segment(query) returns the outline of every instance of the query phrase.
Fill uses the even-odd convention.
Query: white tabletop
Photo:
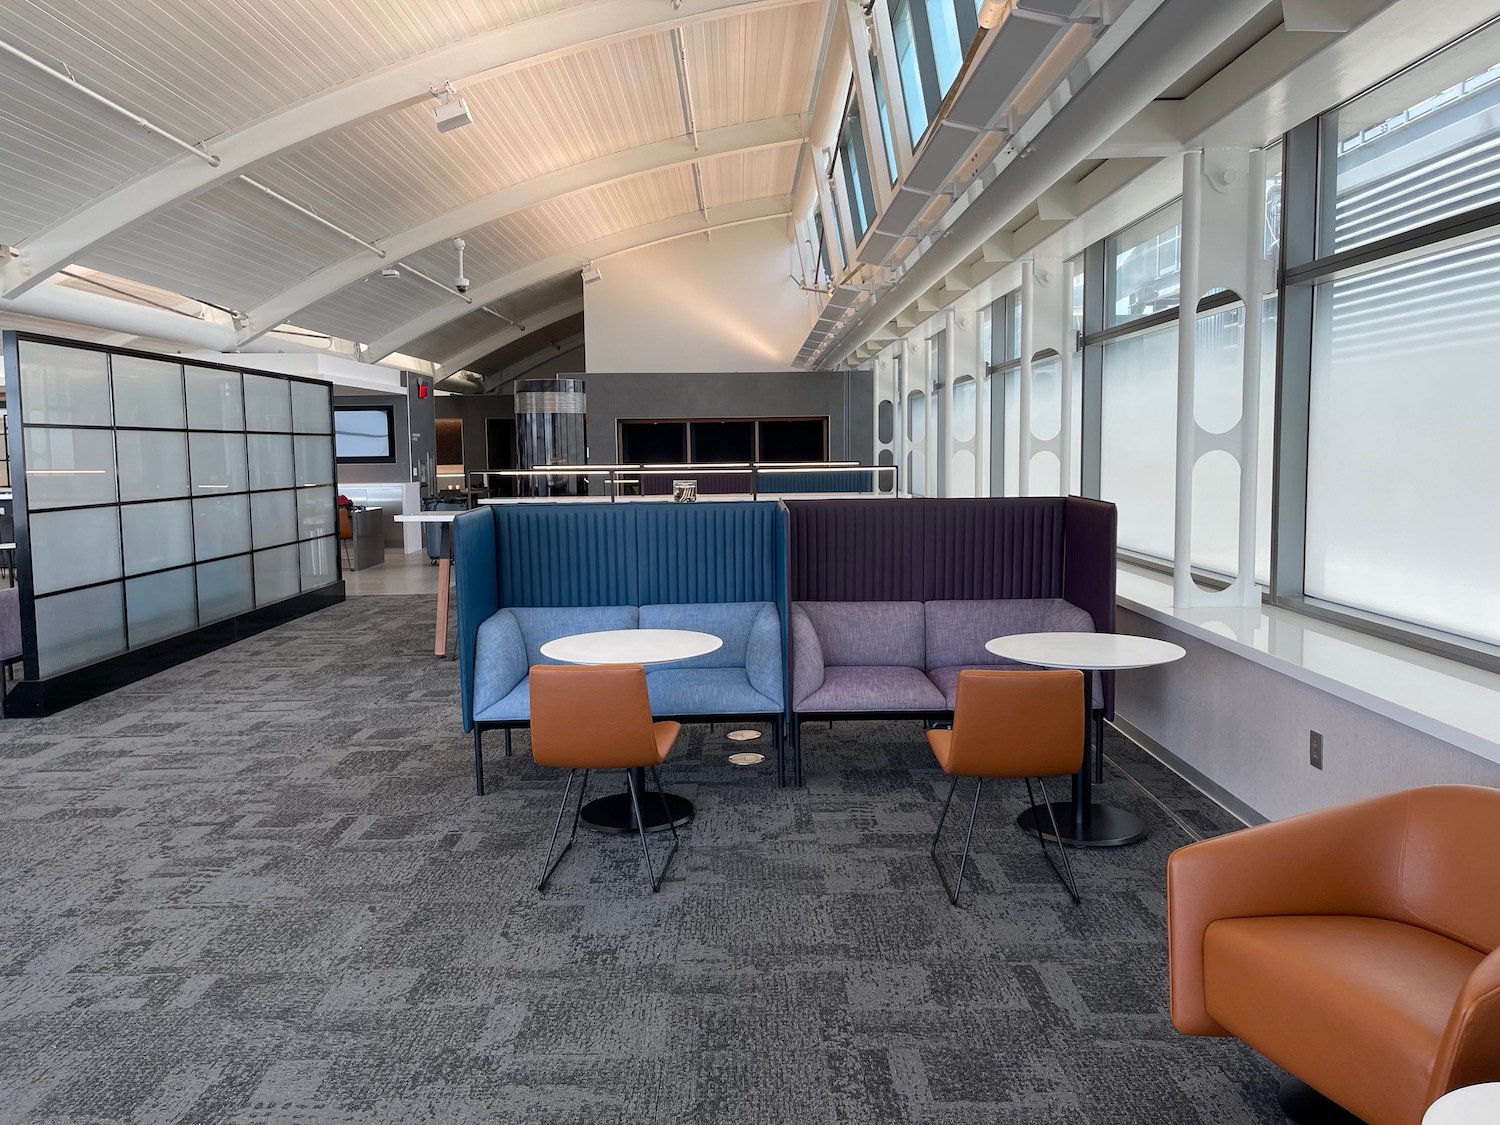
[[[1043,667],[1100,670],[1116,670],[1145,667],[1174,661],[1185,656],[1185,649],[1173,643],[1139,636],[1111,633],[1071,632],[1038,632],[1002,636],[986,642],[986,650],[1004,658]]]
[[[1453,1090],[1436,1100],[1428,1109],[1422,1120],[1422,1125],[1491,1125],[1500,1119],[1500,1083],[1484,1083]]]
[[[462,510],[448,510],[446,511],[430,511],[393,517],[395,522],[402,523],[450,523],[459,515],[466,514]]]
[[[722,639],[711,634],[697,631],[672,629],[623,629],[576,634],[555,639],[542,645],[540,651],[547,658],[575,664],[651,664],[685,659],[713,652],[723,645]]]

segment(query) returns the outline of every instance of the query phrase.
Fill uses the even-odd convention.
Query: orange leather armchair
[[[1172,1023],[1185,1034],[1237,1037],[1319,1093],[1371,1125],[1418,1125],[1428,1104],[1451,1089],[1500,1077],[1500,790],[1446,784],[1407,791],[1291,818],[1191,845],[1174,852],[1168,863],[1168,911]]]
[[[624,769],[644,861],[653,892],[658,891],[678,844],[678,832],[662,796],[662,806],[674,841],[659,874],[653,871],[641,809],[646,769],[652,773],[659,795],[663,793],[656,767],[665,760],[681,728],[677,722],[652,720],[644,670],[641,665],[600,665],[590,666],[538,665],[529,669],[530,723],[533,759],[537,764],[569,769],[568,779],[538,883],[538,891],[544,891],[548,879],[573,843],[591,771],[598,769]],[[566,808],[573,779],[581,769],[583,773],[571,834],[555,864],[550,861]]]

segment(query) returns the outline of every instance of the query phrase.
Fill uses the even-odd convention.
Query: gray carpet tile
[[[926,854],[945,786],[916,723],[857,723],[806,728],[807,787],[777,790],[771,766],[733,767],[724,728],[688,727],[663,772],[669,786],[698,804],[661,894],[646,888],[635,839],[582,831],[544,896],[533,887],[562,776],[531,764],[524,733],[507,761],[499,734],[487,738],[489,796],[476,799],[457,711],[457,665],[430,656],[430,600],[411,596],[351,600],[47,719],[0,721],[0,1123],[258,1125],[410,1122],[983,1123],[1226,1125],[1278,1122],[1275,1069],[1235,1041],[1181,1038],[1167,1023],[1163,869],[1168,852],[1188,838],[1124,769],[1201,834],[1230,830],[1234,820],[1112,733],[1106,798],[1145,817],[1152,834],[1134,847],[1073,853],[1085,903],[1073,907],[1032,839],[1013,826],[1025,799],[1021,783],[987,785],[961,908],[949,907]]]

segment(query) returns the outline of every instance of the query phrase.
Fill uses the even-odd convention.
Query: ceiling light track
[[[689,72],[684,30],[680,25],[672,31],[676,49],[675,56],[680,97],[686,126],[694,151],[699,150],[699,142],[688,72]]]
[[[512,320],[506,317],[495,310],[487,306],[481,306],[478,311],[482,312],[502,321],[511,327],[522,333],[526,332],[525,325]]]
[[[217,168],[221,163],[221,158],[188,141],[80,83],[69,75],[30,55],[4,40],[0,40],[0,49],[75,90],[79,93],[152,133],[159,136],[212,166]]]
[[[338,225],[262,183],[242,174],[237,178],[242,182],[280,203],[384,259],[388,256],[385,251],[378,246],[361,238],[357,235]]]

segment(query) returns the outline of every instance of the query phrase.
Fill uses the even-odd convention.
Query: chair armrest
[[[1229,1033],[1208,1015],[1203,983],[1203,941],[1208,926],[1218,919],[1286,915],[1321,915],[1392,916],[1405,816],[1391,806],[1404,804],[1407,796],[1399,793],[1288,818],[1182,847],[1168,857],[1167,892],[1171,1019],[1175,1029],[1189,1035],[1225,1035]]]
[[[518,621],[510,610],[502,608],[479,626],[473,678],[473,710],[476,715],[503,699],[528,675],[527,651]]]
[[[791,608],[791,636],[792,702],[794,707],[820,688],[824,681],[825,662],[821,643],[809,617],[799,606],[794,604]]]
[[[761,608],[751,627],[746,654],[746,675],[752,687],[780,707],[784,704],[783,669],[780,616],[774,604],[767,604]]]
[[[1500,948],[1489,954],[1475,969],[1459,994],[1441,1041],[1428,1092],[1428,1104],[1451,1090],[1484,1082],[1500,1081]]]

